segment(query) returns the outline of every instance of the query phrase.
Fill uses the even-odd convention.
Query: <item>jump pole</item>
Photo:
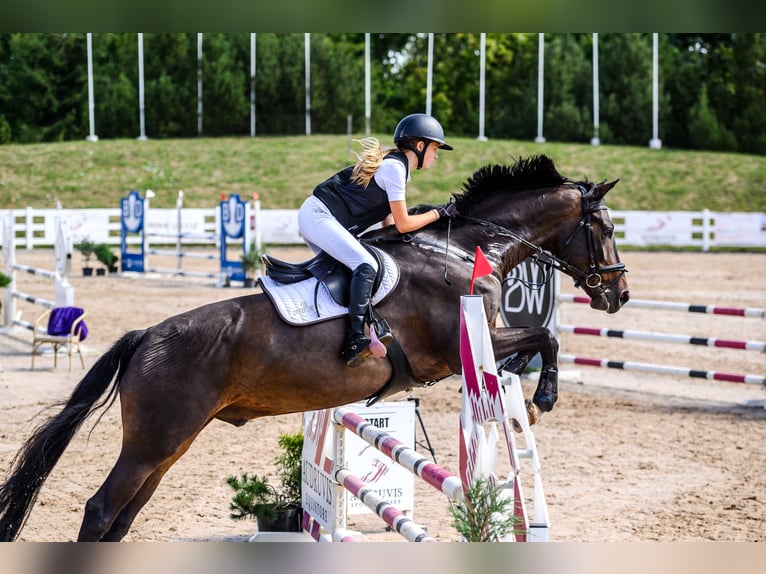
[[[710,370],[693,369],[681,366],[615,360],[604,358],[585,357],[561,354],[558,361],[578,365],[670,375],[738,383],[759,384],[766,387],[766,377],[760,375],[722,372]],[[701,337],[679,334],[623,330],[616,330],[592,327],[557,324],[556,329],[559,333],[628,339],[645,340],[762,352],[766,353],[766,343],[761,341],[747,341],[720,339],[712,337]],[[766,318],[766,310],[759,308],[739,308],[692,304],[683,302],[667,301],[637,300],[632,299],[625,305],[644,309],[709,314],[748,318]],[[591,300],[587,297],[559,293],[556,298],[558,302],[589,304]],[[766,402],[761,400],[746,401],[747,406],[766,406]]]
[[[16,316],[16,299],[25,301],[49,309],[56,307],[74,306],[74,289],[68,280],[71,269],[72,249],[73,247],[68,222],[60,218],[56,220],[56,234],[54,246],[54,267],[53,271],[23,265],[16,262],[14,218],[11,210],[3,222],[3,253],[6,263],[6,274],[11,277],[11,283],[5,288],[3,310],[3,325],[17,325],[30,330],[34,329],[33,323],[22,320]],[[17,271],[50,279],[54,281],[54,299],[50,300],[30,295],[17,289]]]
[[[662,310],[737,316],[757,318],[766,318],[766,310],[759,308],[736,308],[716,306],[698,305],[681,302],[665,301],[658,301],[634,299],[630,299],[626,305],[628,307]],[[557,295],[557,300],[561,302],[568,302],[584,304],[590,304],[590,298],[587,297],[561,293]]]
[[[430,461],[346,407],[309,412],[304,415],[304,435],[302,504],[304,508],[303,529],[318,541],[361,540],[363,535],[346,529],[343,490],[347,487],[408,541],[431,541],[425,530],[411,521],[386,500],[378,498],[373,488],[343,466],[347,456],[343,430],[353,433],[396,463],[448,496],[448,500],[462,501],[466,487],[478,476],[486,476],[490,484],[502,490],[502,497],[511,499],[512,512],[519,520],[516,528],[504,541],[543,541],[548,539],[549,520],[540,473],[540,461],[528,422],[519,378],[514,375],[499,378],[496,368],[482,298],[478,296],[465,296],[461,301],[461,359],[463,363],[463,404],[460,419],[460,476],[456,475]],[[522,469],[520,459],[531,460],[534,512],[532,520],[528,518],[526,501],[521,487]],[[503,429],[511,467],[510,475],[504,480],[498,479],[495,467],[499,436],[498,427]],[[520,427],[526,448],[517,448],[513,427]]]
[[[164,273],[182,277],[202,277],[218,279],[218,286],[226,284],[226,279],[243,282],[245,278],[241,261],[228,259],[228,248],[231,241],[241,241],[241,252],[246,254],[251,238],[251,230],[256,223],[254,219],[258,217],[258,211],[254,213],[249,203],[244,201],[236,194],[222,197],[216,210],[216,227],[220,232],[213,234],[184,233],[182,229],[183,191],[179,191],[176,203],[176,222],[177,228],[175,233],[149,233],[147,229],[150,200],[155,194],[148,189],[145,198],[141,198],[137,190],[131,190],[127,197],[121,198],[121,271]],[[184,271],[182,267],[182,260],[187,257],[219,261],[219,272],[206,272]],[[183,240],[196,238],[215,242],[218,250],[218,254],[197,254],[183,251]],[[167,269],[149,268],[147,259],[150,254],[176,257],[176,270]],[[150,237],[164,237],[175,240],[176,250],[150,248]],[[141,249],[137,252],[129,249],[129,238],[137,234],[139,239],[138,244]]]

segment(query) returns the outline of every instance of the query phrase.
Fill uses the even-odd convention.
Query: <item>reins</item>
[[[604,292],[608,286],[618,281],[623,274],[627,272],[625,264],[621,262],[601,267],[598,263],[596,242],[591,217],[594,212],[608,209],[605,205],[591,206],[584,186],[576,185],[581,194],[582,216],[563,244],[564,249],[570,244],[579,230],[584,230],[586,237],[586,245],[588,253],[589,270],[586,272],[572,265],[508,228],[495,222],[458,213],[455,217],[492,228],[510,237],[533,251],[532,258],[542,266],[548,266],[551,270],[544,278],[542,282],[535,283],[518,278],[509,278],[506,280],[516,280],[533,289],[539,289],[549,282],[553,275],[552,270],[558,270],[573,278],[575,287],[579,287],[584,284],[589,288]],[[442,245],[425,241],[416,234],[403,234],[397,237],[365,239],[371,243],[400,242],[426,245],[440,249]],[[450,254],[466,261],[474,261],[473,256],[450,253],[450,242],[452,219],[447,222],[447,238],[444,247],[445,254],[444,265],[444,280],[448,285],[452,285],[447,276],[448,258]],[[621,272],[609,285],[604,285],[602,273]]]
[[[460,214],[462,219],[498,229],[518,242],[533,250],[533,257],[537,262],[567,274],[575,280],[574,287],[579,287],[583,284],[592,289],[599,289],[603,292],[606,288],[603,283],[602,273],[621,272],[610,284],[615,283],[626,271],[625,264],[621,262],[601,267],[596,256],[597,248],[591,220],[591,214],[599,210],[607,210],[606,206],[602,205],[591,207],[587,195],[587,191],[583,186],[578,185],[582,200],[582,216],[579,222],[564,242],[563,247],[568,246],[579,230],[583,229],[586,235],[586,243],[590,270],[586,272],[572,265],[506,227],[491,221]],[[518,279],[525,286],[538,289],[545,285],[552,278],[552,271],[540,284]]]

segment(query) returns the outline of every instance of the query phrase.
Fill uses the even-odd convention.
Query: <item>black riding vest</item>
[[[352,181],[353,165],[340,171],[317,186],[312,193],[326,205],[337,220],[352,234],[357,235],[372,225],[383,220],[391,213],[388,197],[385,191],[378,185],[373,176],[366,188]],[[403,153],[396,152],[385,156],[397,159],[403,163],[408,174],[409,166],[407,158]]]

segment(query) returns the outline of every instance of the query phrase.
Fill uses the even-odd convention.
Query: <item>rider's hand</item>
[[[438,207],[437,210],[441,219],[445,218],[454,219],[459,213],[455,203],[451,202],[446,204],[445,204]]]

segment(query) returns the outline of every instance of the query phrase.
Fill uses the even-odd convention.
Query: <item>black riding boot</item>
[[[347,334],[346,343],[341,355],[349,367],[356,367],[373,354],[370,348],[370,339],[366,337],[364,329],[367,312],[370,305],[375,276],[375,271],[369,264],[362,264],[353,271],[351,276],[348,311],[349,315],[349,328]],[[393,337],[388,333],[379,337],[384,344],[388,344]]]

